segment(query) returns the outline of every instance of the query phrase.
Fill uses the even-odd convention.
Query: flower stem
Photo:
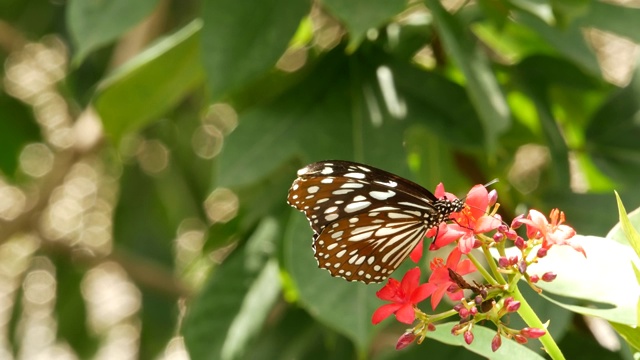
[[[544,325],[522,295],[516,285],[513,289],[512,295],[514,299],[521,303],[518,313],[529,327],[542,329],[546,330],[546,334],[539,338],[540,341],[543,345],[545,350],[553,360],[564,360],[565,358],[560,349]]]
[[[487,262],[492,272],[496,278],[497,282],[503,285],[507,283],[503,276],[500,273],[496,265],[496,262],[491,254],[489,249],[488,246],[483,245],[482,248],[484,254],[487,260]]]
[[[498,283],[491,275],[473,255],[473,254],[469,253],[465,255],[469,258],[476,268],[487,282],[493,285],[497,285]]]

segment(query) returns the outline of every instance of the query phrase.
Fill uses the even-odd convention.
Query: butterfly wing
[[[379,282],[387,278],[411,252],[423,237],[426,230],[442,221],[442,217],[433,205],[437,200],[433,194],[415,183],[379,169],[356,163],[344,161],[323,161],[311,164],[300,170],[289,192],[288,201],[292,206],[305,213],[314,232],[314,253],[320,267],[326,269],[334,276],[342,277],[350,281]]]
[[[425,221],[429,222],[429,217],[438,214],[432,204],[437,200],[433,194],[419,185],[390,173],[379,169],[356,163],[344,161],[323,161],[311,164],[298,171],[298,177],[294,182],[289,192],[288,201],[292,206],[305,213],[314,232],[320,234],[325,227],[338,219],[369,211],[377,205],[390,205],[415,211],[417,217],[428,215]]]
[[[320,267],[329,271],[332,276],[342,277],[350,281],[361,281],[366,283],[383,281],[397,268],[423,238],[427,228],[423,218],[419,216],[412,210],[405,210],[387,205],[372,207],[369,211],[340,218],[329,225],[319,234],[314,234],[314,255]]]

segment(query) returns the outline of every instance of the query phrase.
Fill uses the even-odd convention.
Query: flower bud
[[[469,345],[473,342],[474,338],[474,336],[472,332],[467,330],[468,331],[465,331],[463,335],[465,342]]]
[[[524,336],[524,337],[536,339],[546,334],[546,332],[544,329],[534,328],[524,327],[520,332],[520,334]]]
[[[427,326],[428,331],[435,331],[436,329],[435,325],[433,323],[429,323]]]
[[[514,242],[514,244],[518,249],[522,250],[526,249],[527,245],[523,238],[521,236],[517,236]]]
[[[499,267],[504,268],[508,267],[510,264],[509,265],[509,260],[505,257],[501,257],[498,259],[498,263]]]
[[[538,258],[542,258],[546,256],[548,251],[548,248],[542,247],[538,249],[537,254],[536,254]]]
[[[480,305],[484,300],[485,299],[481,296],[483,295],[477,295],[474,299],[474,301],[476,305]]]
[[[459,303],[455,305],[454,305],[453,309],[457,312],[459,313],[460,311],[463,307],[463,305]]]
[[[512,220],[511,227],[513,230],[518,229],[522,224],[523,223],[519,221],[524,218],[524,214],[521,214],[517,216]]]
[[[504,232],[507,238],[507,239],[514,240],[518,237],[517,233],[512,229],[508,229],[508,230]]]
[[[477,307],[472,307],[469,311],[470,315],[473,316],[477,315],[478,311]]]
[[[498,198],[498,194],[496,190],[494,189],[490,191],[488,195],[488,206],[492,206],[496,203]]]
[[[496,232],[493,236],[493,238],[494,242],[498,243],[503,241],[505,238],[505,237],[504,233],[500,232]]]
[[[506,233],[509,229],[507,225],[503,224],[502,224],[498,226],[497,231],[501,233]]]
[[[493,352],[497,351],[500,347],[501,345],[501,337],[499,333],[497,334],[496,334],[492,340],[491,344],[491,348]]]
[[[508,312],[515,312],[519,310],[521,303],[518,301],[516,301],[511,298],[512,300],[507,304],[505,300],[505,307]]]
[[[523,260],[518,263],[518,271],[523,274],[525,274],[528,266],[525,260]]]
[[[539,281],[539,276],[537,275],[531,275],[529,279],[530,279],[530,282],[535,284],[536,283]]]
[[[520,344],[524,344],[528,342],[528,341],[524,336],[517,334],[514,335],[514,340]]]
[[[552,272],[547,272],[542,275],[542,280],[546,282],[550,282],[554,280],[557,276],[558,275]]]
[[[469,310],[465,308],[461,308],[459,312],[460,317],[463,318],[463,319],[468,317],[469,315]]]
[[[416,339],[416,335],[412,332],[405,332],[398,340],[396,344],[396,350],[400,350],[405,348],[409,345]]]

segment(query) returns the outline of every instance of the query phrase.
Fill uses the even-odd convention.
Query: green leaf
[[[344,22],[349,32],[349,44],[347,48],[354,51],[364,39],[368,30],[377,28],[405,9],[407,1],[403,0],[353,0],[349,1],[335,0],[323,0],[322,2],[333,14]]]
[[[637,141],[640,137],[640,122],[638,116],[640,109],[640,66],[636,66],[634,77],[628,86],[614,93],[593,117],[586,130],[586,149],[593,158],[596,165],[606,174],[628,186],[635,189],[637,184],[637,168],[640,164],[640,148]]]
[[[79,269],[67,259],[59,258],[53,258],[56,269],[56,294],[55,309],[57,317],[57,336],[69,344],[80,358],[92,358],[98,348],[98,339],[92,335],[87,326],[86,318],[87,314],[84,297],[81,292],[81,283],[85,273]]]
[[[611,325],[616,331],[636,352],[640,351],[640,327],[633,327],[626,325],[613,322],[610,322]]]
[[[615,191],[620,222],[614,226],[607,236],[607,238],[617,239],[622,243],[631,245],[635,252],[637,257],[640,258],[640,207],[628,215],[620,198],[619,194]]]
[[[464,74],[467,82],[467,91],[483,126],[484,140],[485,147],[490,155],[496,154],[498,137],[508,129],[511,123],[510,113],[506,100],[492,71],[485,55],[472,40],[464,25],[460,23],[458,19],[450,14],[442,5],[439,0],[424,0],[434,16],[434,22],[444,45]]]
[[[640,288],[635,276],[632,264],[637,266],[640,262],[634,255],[630,247],[606,238],[576,235],[572,238],[571,242],[582,246],[586,253],[586,257],[569,246],[555,246],[549,250],[548,255],[529,267],[528,273],[541,276],[546,272],[551,271],[557,274],[557,278],[553,282],[536,284],[544,290],[542,296],[567,309],[581,314],[600,317],[610,321],[633,326],[637,326],[637,304],[640,293]],[[586,305],[573,305],[563,301],[562,298],[579,299]]]
[[[402,176],[408,175],[406,165],[401,159],[407,158],[403,146],[408,128],[414,124],[423,124],[446,141],[459,148],[476,150],[482,145],[476,131],[480,123],[462,87],[432,72],[427,72],[401,62],[397,62],[380,55],[379,63],[371,63],[371,59],[358,52],[347,56],[342,49],[337,49],[325,55],[303,81],[268,104],[256,107],[240,115],[239,126],[227,139],[220,158],[219,185],[238,187],[255,182],[273,172],[278,165],[292,158],[299,158],[305,163],[325,159],[352,159],[383,168]],[[391,87],[395,95],[393,99],[385,98],[381,93]],[[379,70],[388,76],[384,83],[378,80]],[[377,51],[369,48],[368,53]]]
[[[577,20],[581,26],[588,27],[594,27],[605,31],[612,32],[625,37],[637,43],[640,42],[640,9],[636,7],[630,7],[620,6],[614,3],[602,1],[590,1],[589,12],[582,18]]]
[[[223,265],[215,269],[198,295],[190,305],[182,329],[190,356],[194,359],[242,359],[263,326],[273,306],[281,294],[277,262],[271,256],[274,250],[274,244],[279,232],[278,223],[272,218],[265,218],[245,244],[237,249],[224,261]]]
[[[124,134],[136,131],[145,126],[172,108],[203,80],[203,73],[200,62],[199,30],[201,26],[200,21],[195,21],[157,43],[125,64],[100,84],[93,102],[102,120],[105,132],[118,144]]]
[[[0,92],[0,118],[4,119],[0,123],[0,172],[7,176],[13,177],[18,167],[18,161],[20,152],[24,146],[31,142],[35,142],[40,140],[40,130],[33,116],[29,107],[10,97],[5,92]]]
[[[380,286],[346,282],[344,279],[331,277],[326,270],[318,268],[311,246],[312,233],[304,216],[296,212],[290,220],[284,236],[284,264],[290,275],[296,287],[301,305],[308,310],[311,315],[321,322],[345,335],[354,341],[360,355],[365,354],[379,327],[375,327],[371,322],[371,317],[376,308],[383,303],[374,295]]]
[[[114,40],[145,18],[158,5],[158,0],[139,0],[135,1],[121,0],[97,0],[93,1],[77,0],[70,0],[66,9],[67,23],[70,34],[75,46],[77,47],[74,62],[79,63],[92,51]]]
[[[265,0],[254,2],[249,6],[245,3],[232,0],[207,0],[204,5],[203,18],[204,23],[202,43],[204,67],[206,71],[213,99],[216,100],[231,92],[239,91],[244,85],[256,80],[272,68],[285,51],[303,17],[309,12],[311,3],[307,0]]]
[[[596,57],[589,46],[586,42],[580,26],[574,22],[567,27],[561,29],[554,27],[534,16],[525,12],[520,11],[515,13],[515,20],[529,27],[535,31],[537,35],[545,39],[559,53],[571,60],[591,74],[600,76],[600,68]]]

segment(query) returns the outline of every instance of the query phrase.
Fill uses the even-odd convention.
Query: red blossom
[[[437,258],[432,261],[431,266],[432,273],[427,284],[425,284],[427,288],[426,293],[431,296],[431,304],[433,309],[435,309],[444,295],[446,293],[451,300],[458,301],[463,298],[463,290],[456,287],[449,274],[449,268],[460,275],[465,275],[477,271],[472,262],[468,259],[460,261],[462,253],[458,248],[454,248],[448,257],[445,264],[442,258]],[[450,288],[457,289],[452,292]]]
[[[527,217],[519,220],[521,223],[526,224],[527,230],[527,236],[531,239],[542,238],[542,248],[547,250],[554,245],[568,245],[572,247],[577,251],[582,253],[586,258],[586,253],[580,245],[569,241],[576,233],[574,229],[569,226],[561,224],[565,221],[564,213],[556,209],[552,210],[550,215],[551,223],[541,212],[531,209]]]
[[[492,216],[486,214],[491,198],[486,188],[482,185],[476,185],[468,192],[464,208],[461,212],[451,214],[451,218],[457,223],[451,224],[440,224],[438,231],[438,235],[434,243],[434,248],[439,248],[444,246],[459,239],[458,246],[460,250],[463,254],[467,254],[474,248],[476,241],[475,235],[488,232],[497,229],[501,224],[500,220]]]
[[[397,320],[403,323],[410,324],[415,320],[415,313],[414,309],[415,305],[429,296],[427,284],[419,285],[420,275],[420,269],[416,267],[407,272],[400,282],[392,278],[388,278],[388,283],[376,293],[377,297],[383,300],[392,302],[379,307],[372,316],[372,323],[377,324],[392,314],[395,314]]]

